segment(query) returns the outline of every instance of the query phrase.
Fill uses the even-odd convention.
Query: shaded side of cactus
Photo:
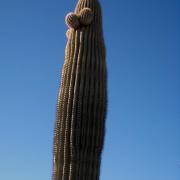
[[[101,155],[103,147],[105,131],[105,119],[107,102],[106,75],[105,49],[103,36],[102,25],[101,8],[98,0],[79,0],[74,13],[69,13],[66,17],[66,22],[69,28],[67,33],[67,43],[65,51],[65,61],[63,66],[59,96],[58,97],[56,122],[54,134],[53,171],[53,180],[98,180],[100,172]]]

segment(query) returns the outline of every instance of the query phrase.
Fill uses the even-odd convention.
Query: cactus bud
[[[71,12],[72,13],[68,13],[66,16],[65,21],[68,27],[70,28],[77,29],[79,25],[80,25],[79,20],[77,15]]]
[[[93,13],[91,9],[89,8],[85,8],[83,9],[82,9],[79,15],[79,19],[80,23],[84,25],[88,25],[91,24],[91,23],[93,19]]]

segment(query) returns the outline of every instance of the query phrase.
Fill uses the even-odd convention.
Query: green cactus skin
[[[54,136],[53,169],[53,180],[98,180],[100,172],[101,155],[104,143],[106,111],[107,105],[107,86],[105,54],[105,48],[103,36],[102,25],[101,8],[98,0],[79,0],[74,13],[70,13],[66,18],[66,22],[69,27],[67,35],[68,37],[65,53],[65,60],[62,71],[60,90],[57,105],[57,112]],[[78,17],[80,23],[76,22]]]

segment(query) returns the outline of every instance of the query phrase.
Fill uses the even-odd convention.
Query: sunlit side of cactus
[[[66,34],[67,36],[67,44],[65,52],[65,61],[63,66],[59,96],[58,97],[56,122],[54,134],[53,175],[53,180],[99,180],[101,157],[104,142],[105,128],[105,121],[107,101],[107,94],[105,50],[102,27],[101,7],[98,0],[79,0],[74,13],[69,13],[66,17],[66,23],[69,28]]]

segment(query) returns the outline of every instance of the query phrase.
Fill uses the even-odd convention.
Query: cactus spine
[[[74,13],[69,13],[66,17],[66,24],[68,25],[69,29],[66,34],[68,39],[65,51],[65,60],[62,71],[60,90],[58,98],[56,122],[54,134],[53,170],[53,180],[99,180],[101,153],[103,148],[105,129],[105,122],[107,94],[106,85],[106,73],[105,50],[102,27],[101,8],[98,0],[79,0]]]

